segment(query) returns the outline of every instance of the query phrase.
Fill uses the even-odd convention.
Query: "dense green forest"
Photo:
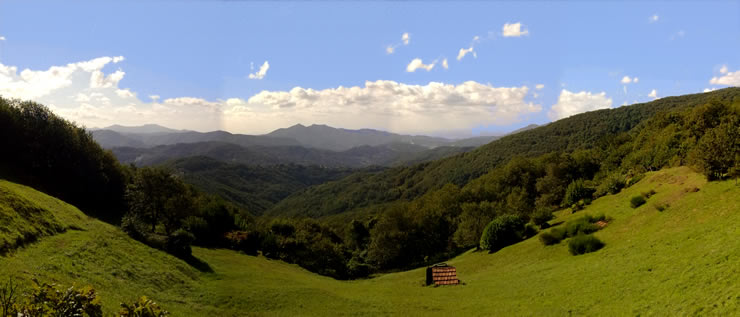
[[[210,157],[197,156],[169,161],[162,165],[182,176],[185,181],[208,193],[220,196],[255,215],[259,215],[289,195],[314,185],[340,179],[356,171],[348,168],[329,168],[312,165],[301,165],[295,164],[256,166],[223,162]],[[375,169],[367,169],[371,172]]]
[[[2,156],[0,177],[37,187],[80,206],[86,213],[120,224],[132,237],[199,265],[190,253],[190,244],[231,248],[300,265],[315,272],[338,278],[358,278],[375,272],[408,268],[440,261],[474,246],[494,251],[528,236],[547,225],[553,211],[568,207],[575,212],[595,198],[616,193],[640,179],[645,172],[671,166],[689,165],[703,172],[709,180],[737,177],[740,158],[740,88],[729,88],[709,93],[661,99],[650,103],[586,113],[503,138],[477,150],[439,161],[380,171],[361,171],[342,178],[347,171],[329,171],[311,167],[283,166],[284,176],[272,170],[252,169],[201,158],[173,162],[163,167],[132,167],[119,164],[109,151],[102,150],[85,130],[57,116],[40,104],[0,99],[0,132],[18,137],[3,139],[2,147],[18,154]],[[220,185],[233,183],[238,187],[264,178],[265,173],[275,174],[285,189],[245,189],[257,202],[241,202]],[[265,216],[256,218],[245,207],[263,200],[262,209],[293,190],[298,191],[275,206]],[[320,217],[353,211],[357,221],[327,222]],[[204,180],[209,172],[209,179],[227,178],[213,183]],[[304,187],[332,179],[338,180],[311,187]]]

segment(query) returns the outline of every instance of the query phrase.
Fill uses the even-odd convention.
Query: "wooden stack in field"
[[[427,272],[426,285],[434,284],[435,286],[440,285],[458,285],[460,281],[457,276],[456,268],[445,263],[439,263],[427,268]]]

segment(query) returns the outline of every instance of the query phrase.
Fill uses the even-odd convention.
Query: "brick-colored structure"
[[[460,283],[460,281],[457,276],[456,268],[445,263],[439,263],[427,268],[426,275],[426,285],[456,285]]]

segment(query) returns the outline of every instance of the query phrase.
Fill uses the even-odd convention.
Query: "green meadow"
[[[27,288],[32,277],[64,285],[92,285],[99,291],[106,313],[116,313],[120,302],[134,300],[140,295],[149,296],[175,316],[314,315],[535,315],[540,316],[593,315],[619,316],[624,315],[708,315],[727,316],[740,314],[740,187],[733,181],[707,183],[702,175],[683,167],[648,173],[640,182],[616,194],[599,198],[582,211],[561,210],[551,224],[558,225],[586,214],[604,214],[611,218],[607,226],[594,234],[607,245],[599,251],[573,257],[568,251],[567,240],[552,246],[544,246],[536,236],[493,253],[469,251],[447,262],[456,267],[463,286],[424,287],[424,268],[375,276],[366,280],[341,281],[311,273],[295,265],[220,249],[193,248],[193,254],[202,263],[191,264],[132,240],[118,228],[86,216],[75,207],[21,185],[0,180],[0,215],[7,226],[0,228],[0,239],[9,250],[0,259],[0,275],[4,281],[10,276]],[[652,190],[657,192],[638,208],[630,208],[631,197]],[[662,212],[656,206],[668,206]]]

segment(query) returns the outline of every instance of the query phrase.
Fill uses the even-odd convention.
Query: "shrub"
[[[547,209],[542,208],[537,210],[536,210],[534,214],[531,217],[532,222],[536,225],[541,226],[539,227],[544,227],[543,225],[548,224],[546,223],[554,218],[554,217],[551,211]]]
[[[535,236],[538,232],[538,226],[532,223],[526,223],[524,227],[523,234],[525,238],[529,238]]]
[[[592,233],[598,230],[599,226],[595,225],[592,221],[594,218],[588,215],[566,223],[565,230],[567,237],[572,237],[581,234],[587,234]]]
[[[661,212],[670,207],[669,204],[665,203],[656,203],[652,206],[658,211]]]
[[[626,183],[626,187],[630,187],[635,184],[642,180],[645,176],[645,174],[638,174],[629,179],[630,180]]]
[[[656,194],[655,190],[651,189],[650,191],[646,192],[642,192],[641,195],[647,199],[648,198],[649,198],[655,194]]]
[[[596,197],[600,197],[609,194],[615,194],[622,190],[621,189],[625,187],[626,183],[623,176],[619,174],[613,174],[606,178],[602,182],[598,187],[595,194]]]
[[[512,244],[522,240],[524,234],[523,227],[525,222],[523,218],[515,215],[505,215],[496,218],[487,225],[481,237],[480,244],[480,248],[493,252]]]
[[[641,195],[637,196],[635,196],[631,198],[630,202],[630,206],[633,208],[636,208],[646,203],[646,202],[645,198]]]
[[[121,308],[119,312],[119,316],[132,317],[161,317],[168,316],[170,313],[162,309],[154,302],[145,296],[141,296],[138,301],[131,304],[121,303]]]
[[[225,234],[225,237],[228,242],[229,247],[234,250],[241,251],[249,255],[257,255],[260,247],[261,242],[261,238],[258,232],[240,231],[233,231]]]
[[[103,316],[100,301],[95,290],[91,287],[87,287],[77,290],[73,287],[62,290],[57,289],[54,284],[41,283],[33,279],[35,285],[29,294],[25,297],[25,301],[15,305],[16,316],[85,316],[94,317]]]
[[[593,252],[598,250],[602,248],[605,244],[600,240],[592,235],[581,234],[574,237],[569,241],[568,245],[570,253],[574,255],[578,255]]]
[[[192,234],[180,228],[167,238],[165,245],[165,250],[169,253],[178,257],[190,257],[192,253],[191,245],[195,238]]]
[[[539,238],[541,242],[545,245],[552,245],[560,243],[564,238],[565,236],[565,232],[563,229],[555,228],[556,229],[552,229],[548,232],[543,232],[540,236]]]

